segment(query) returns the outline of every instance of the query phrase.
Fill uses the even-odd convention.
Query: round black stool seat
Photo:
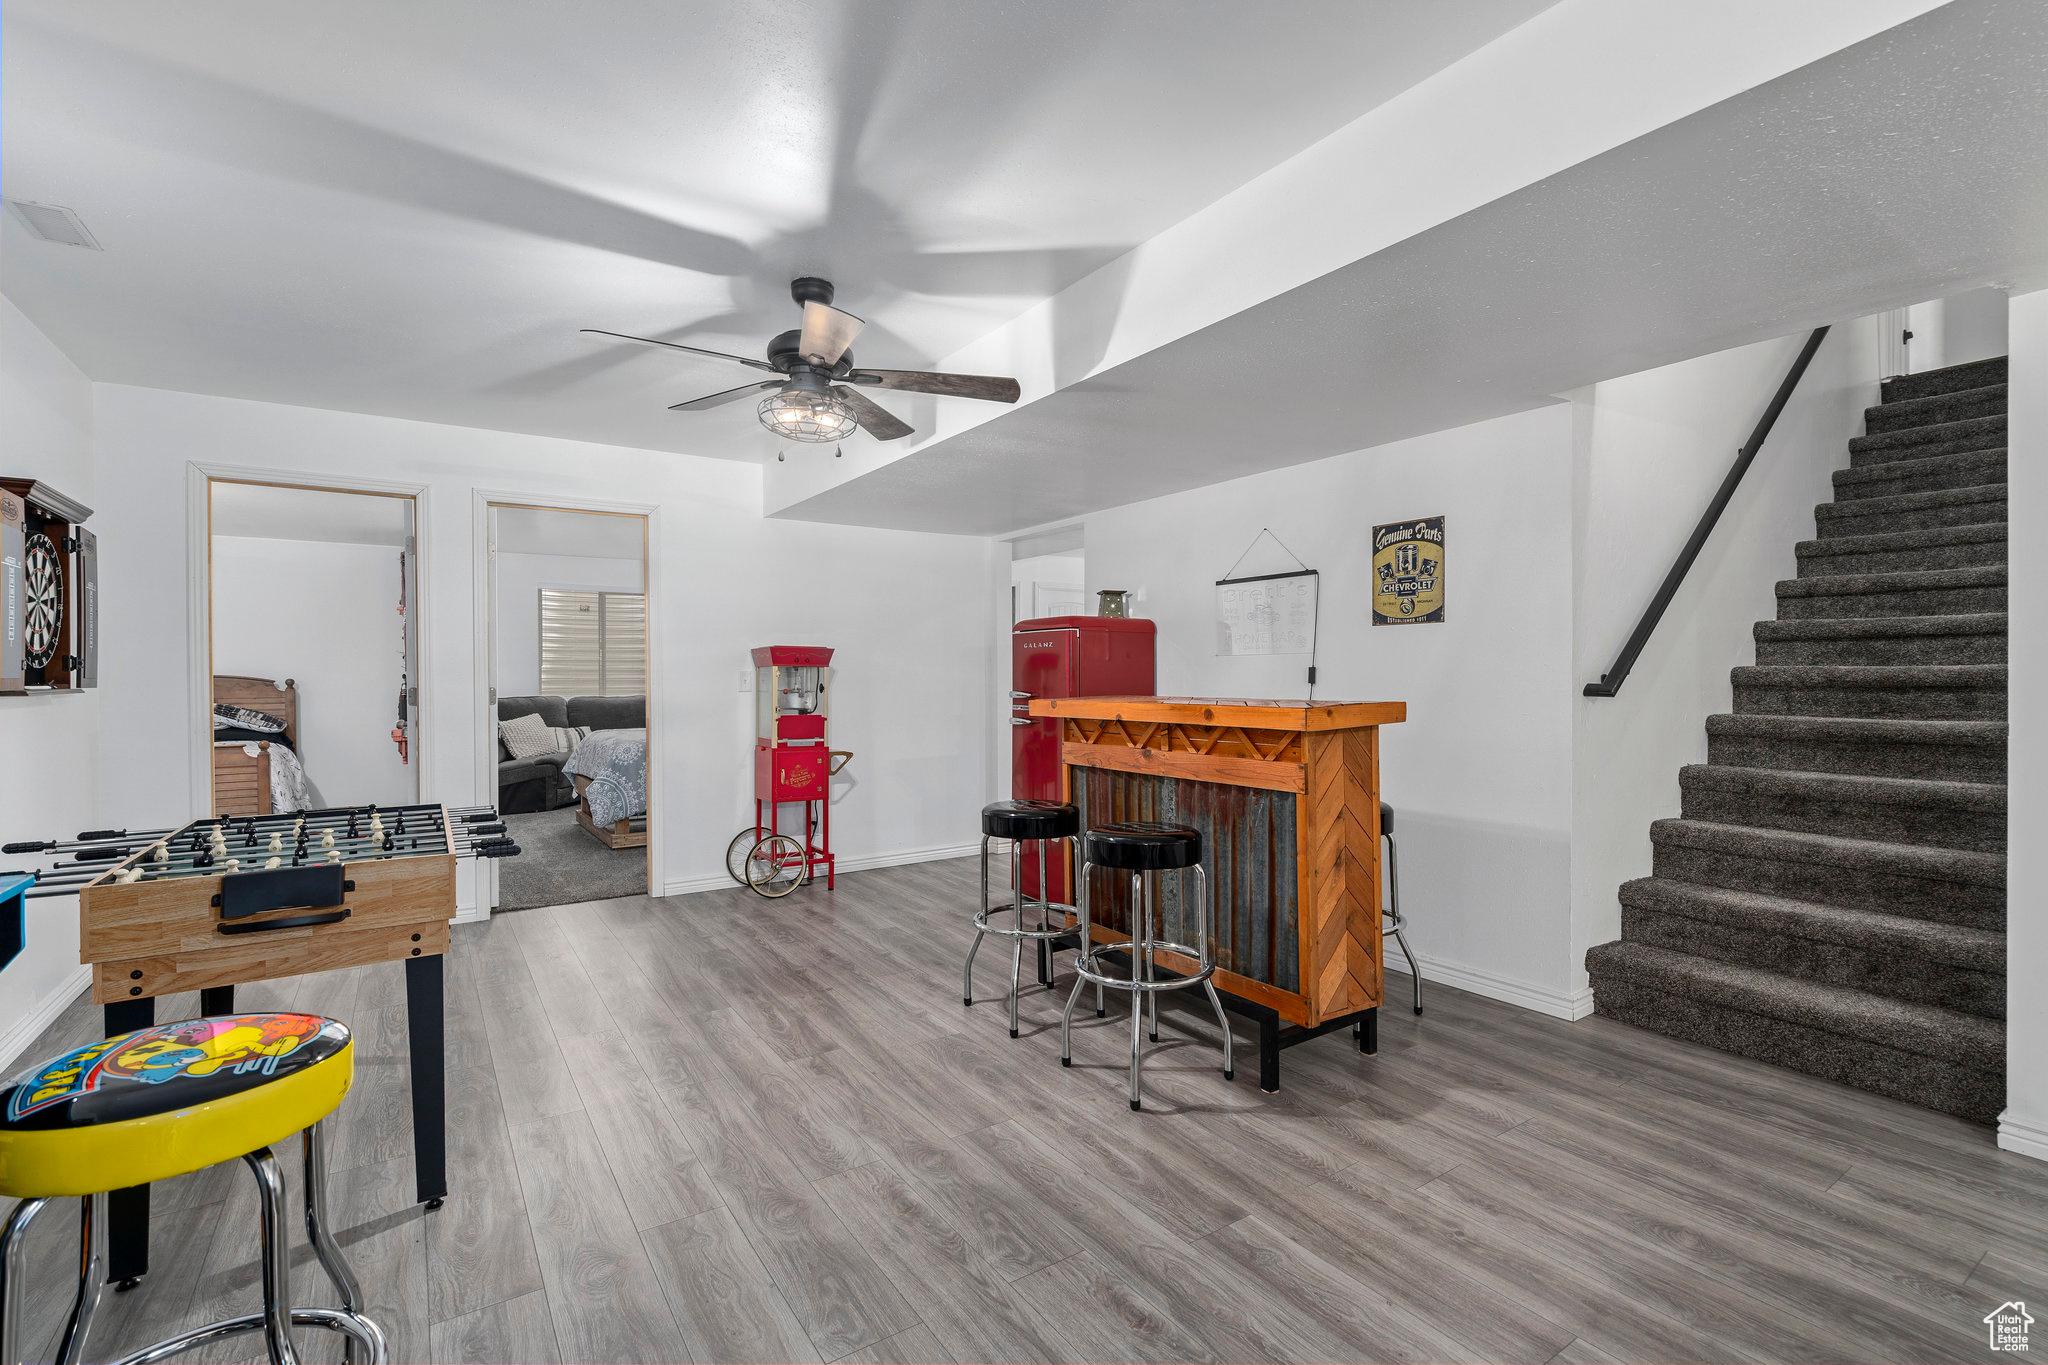
[[[1380,816],[1383,834],[1391,833],[1394,821],[1394,809],[1388,804],[1383,801],[1380,805]]]
[[[1084,838],[1085,857],[1088,864],[1132,871],[1167,870],[1196,866],[1202,861],[1203,847],[1201,833],[1191,827],[1155,822],[1123,822],[1088,829]]]
[[[981,814],[981,832],[988,837],[1016,840],[1046,840],[1072,837],[1079,832],[1079,814],[1077,806],[1048,801],[1026,800],[993,802],[983,808]]]

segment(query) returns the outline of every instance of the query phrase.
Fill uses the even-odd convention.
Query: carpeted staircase
[[[2006,361],[2001,358],[1887,380],[1862,436],[1849,441],[1853,466],[1834,474],[1835,500],[1816,509],[1818,538],[1797,546],[1798,577],[1777,584],[1778,619],[1756,624],[1756,665],[1733,669],[1735,713],[1707,719],[1708,762],[1681,770],[1681,817],[1652,823],[1653,875],[1621,886],[1622,938],[1586,954],[1597,1014],[1976,1120],[1992,1122],[2004,1104],[2006,753]]]

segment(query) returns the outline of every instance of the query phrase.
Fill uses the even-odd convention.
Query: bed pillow
[[[261,732],[265,737],[282,733],[286,725],[282,719],[251,709],[220,703],[214,706],[214,727],[216,731],[228,728],[236,728]]]

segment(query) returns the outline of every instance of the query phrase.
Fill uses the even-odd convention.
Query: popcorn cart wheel
[[[741,829],[729,844],[726,856],[727,871],[734,881],[767,898],[782,898],[810,880],[813,868],[829,859],[829,853],[816,842],[819,823],[811,808],[812,803],[805,801],[805,836],[803,840],[759,824]],[[829,750],[827,776],[836,776],[854,757],[853,751]],[[822,799],[815,804],[822,807],[827,803]]]

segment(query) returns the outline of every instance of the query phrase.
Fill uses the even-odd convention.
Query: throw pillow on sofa
[[[513,759],[525,759],[556,752],[557,748],[551,728],[536,713],[499,722],[500,741]]]

